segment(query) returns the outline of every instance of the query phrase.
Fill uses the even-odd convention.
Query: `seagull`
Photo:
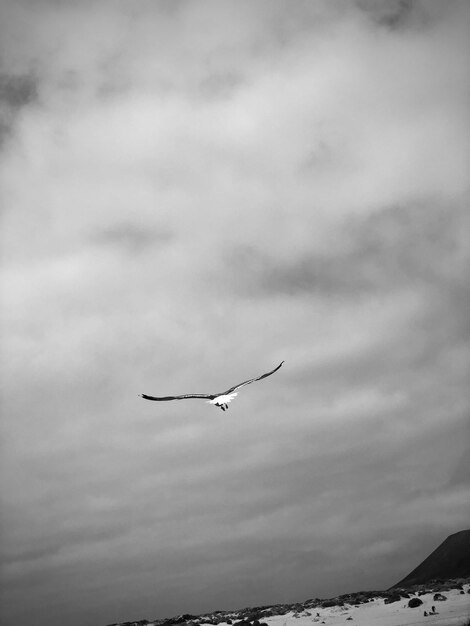
[[[222,393],[212,394],[187,394],[175,396],[168,396],[158,397],[141,394],[141,397],[147,400],[156,401],[165,401],[186,399],[195,398],[205,399],[208,403],[219,407],[224,411],[228,409],[228,405],[238,394],[235,392],[242,387],[267,377],[278,371],[284,362],[283,360],[276,368],[258,377],[250,379],[232,387]]]

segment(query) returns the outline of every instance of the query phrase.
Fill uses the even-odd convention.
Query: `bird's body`
[[[228,409],[228,404],[238,395],[235,391],[244,386],[260,380],[269,376],[276,372],[282,365],[284,362],[283,360],[276,368],[269,372],[258,377],[250,379],[232,387],[222,393],[214,394],[187,394],[175,396],[168,396],[158,397],[141,394],[141,397],[148,400],[157,401],[165,401],[186,399],[195,398],[205,399],[208,403],[219,407],[224,411]]]
[[[228,409],[228,403],[229,403],[239,394],[235,393],[230,394],[217,396],[217,397],[211,400],[208,400],[208,403],[211,404],[218,406],[224,410]]]

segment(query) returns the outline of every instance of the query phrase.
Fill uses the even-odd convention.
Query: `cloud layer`
[[[463,470],[468,446],[469,264],[468,4],[464,2],[256,2],[223,0],[77,3],[44,1],[2,4],[0,60],[2,225],[2,501],[3,623],[34,619],[37,624],[96,624],[321,596],[393,584],[450,533],[464,528],[468,517],[468,477]],[[273,377],[245,389],[225,414],[199,401],[158,406],[139,400],[138,393],[213,392],[272,368],[284,358],[287,363]]]

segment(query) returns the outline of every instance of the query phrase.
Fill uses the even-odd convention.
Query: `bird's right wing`
[[[283,360],[278,366],[271,371],[264,374],[258,377],[253,378],[243,382],[231,388],[224,392],[224,394],[229,394],[238,389],[244,386],[263,379],[271,375],[280,369],[280,368],[284,362]]]
[[[215,397],[214,395],[204,394],[189,394],[174,396],[157,397],[151,396],[144,394],[140,394],[143,399],[154,401],[166,401],[186,399],[193,398],[210,399],[214,399]]]

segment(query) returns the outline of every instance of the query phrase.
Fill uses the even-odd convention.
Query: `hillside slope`
[[[399,587],[401,588],[424,583],[434,579],[447,579],[462,578],[470,576],[470,529],[457,532],[447,537],[427,558],[402,580],[395,584],[392,588]]]

